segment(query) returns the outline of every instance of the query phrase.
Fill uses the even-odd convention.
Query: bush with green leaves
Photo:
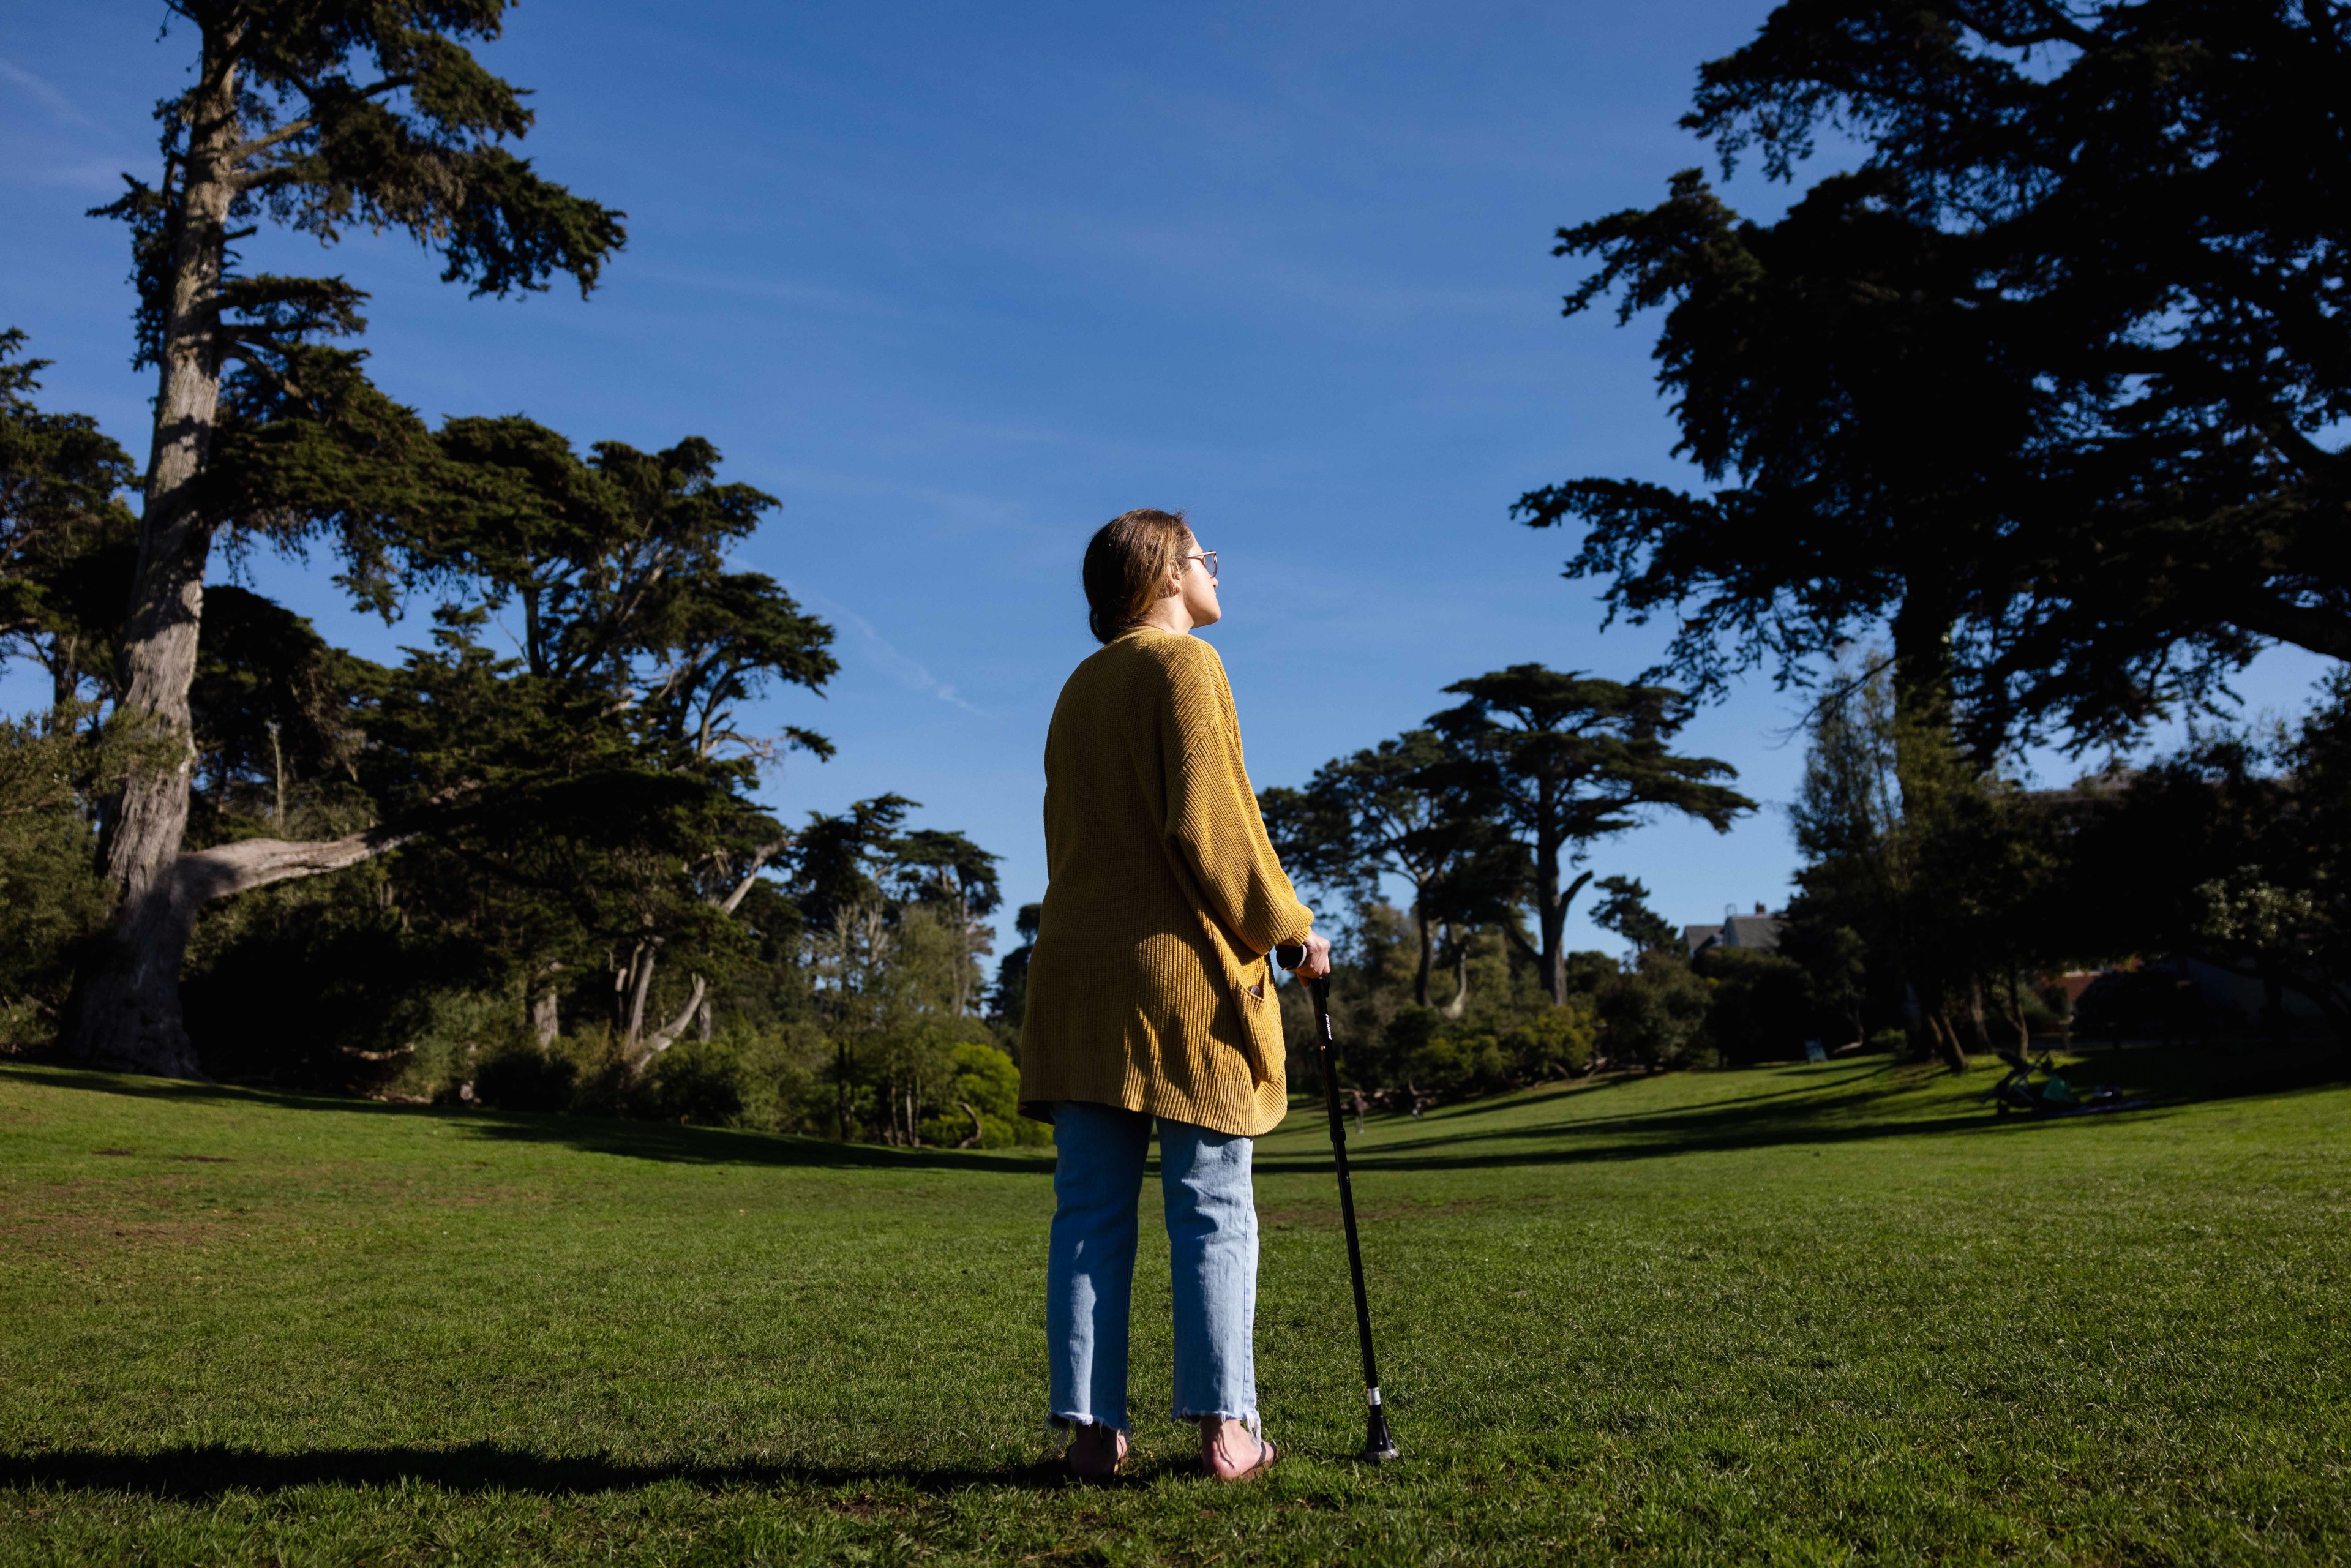
[[[108,905],[93,861],[94,833],[81,809],[86,794],[89,751],[74,735],[44,734],[33,725],[0,721],[0,1055],[39,1050],[53,1038],[71,986],[74,964],[84,944],[103,929]]]
[[[570,1058],[518,1039],[502,1043],[477,1062],[472,1082],[475,1101],[486,1107],[503,1111],[545,1113],[570,1110],[580,1077],[578,1064]]]
[[[638,1113],[657,1120],[719,1126],[737,1124],[746,1108],[741,1061],[732,1041],[690,1040],[677,1043],[657,1060],[646,1075],[637,1103]]]
[[[1416,1095],[1449,1099],[1497,1092],[1511,1085],[1513,1075],[1497,1038],[1489,1031],[1451,1029],[1437,1009],[1412,1005],[1398,1011],[1386,1030],[1381,1054],[1388,1082],[1384,1086],[1405,1088]]]
[[[1599,1040],[1599,1018],[1589,994],[1574,994],[1563,1005],[1535,1010],[1502,1036],[1500,1045],[1523,1081],[1536,1082],[1583,1073],[1592,1063]]]
[[[1603,984],[1595,998],[1601,1025],[1601,1040],[1608,1058],[1616,1062],[1665,1070],[1701,1064],[1709,1052],[1705,1032],[1712,987],[1680,958],[1651,951],[1641,955],[1635,964]]]
[[[1822,1038],[1822,1024],[1805,969],[1792,958],[1769,950],[1717,947],[1702,951],[1689,965],[1692,972],[1711,983],[1706,1026],[1709,1042],[1723,1063],[1739,1065],[1802,1058],[1805,1042]]]
[[[937,1092],[945,1105],[921,1122],[922,1141],[935,1146],[971,1146],[989,1148],[1043,1145],[1051,1140],[1048,1125],[1024,1117],[1019,1112],[1019,1071],[1008,1053],[992,1044],[968,1040],[956,1043],[947,1053],[952,1079]]]

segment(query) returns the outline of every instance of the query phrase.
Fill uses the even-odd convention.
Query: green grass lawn
[[[1196,1479],[1192,1435],[1167,1423],[1165,1244],[1147,1223],[1136,1301],[1136,1464],[1111,1488],[1065,1486],[1045,1459],[1040,1288],[1050,1166],[1029,1155],[884,1151],[683,1127],[384,1106],[9,1067],[0,1084],[0,1563],[928,1562],[1089,1563],[1704,1561],[2337,1562],[2351,1559],[2351,1093],[2252,1057],[2202,1066],[2143,1051],[2122,1060],[2164,1096],[2147,1110],[2035,1125],[2001,1124],[1975,1099],[1990,1083],[1875,1060],[1556,1088],[1370,1127],[1357,1181],[1387,1389],[1405,1463],[1360,1466],[1361,1413],[1342,1242],[1319,1118],[1305,1109],[1260,1146],[1262,1403],[1288,1457],[1264,1483],[1222,1490]]]

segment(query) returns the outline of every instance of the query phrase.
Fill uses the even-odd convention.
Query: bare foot
[[[1129,1448],[1125,1433],[1116,1428],[1096,1423],[1080,1423],[1065,1455],[1072,1474],[1081,1480],[1103,1479],[1115,1475],[1123,1465]]]
[[[1203,1466],[1210,1477],[1224,1483],[1249,1479],[1270,1469],[1278,1458],[1277,1447],[1252,1435],[1243,1421],[1214,1416],[1200,1418]]]

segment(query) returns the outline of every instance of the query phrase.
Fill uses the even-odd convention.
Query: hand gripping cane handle
[[[1324,977],[1308,981],[1317,1011],[1320,1063],[1347,1246],[1367,1401],[1367,1434],[1363,1458],[1374,1464],[1395,1460],[1399,1453],[1388,1429],[1381,1397],[1345,1143],[1344,1125],[1336,1083],[1335,1046],[1328,1003],[1329,980]],[[1285,969],[1295,970],[1304,962],[1305,947],[1301,944],[1279,946],[1272,956]]]

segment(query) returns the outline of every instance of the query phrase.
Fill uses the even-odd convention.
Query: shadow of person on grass
[[[904,1488],[932,1496],[979,1487],[1049,1490],[1080,1486],[1058,1458],[994,1466],[826,1466],[798,1463],[634,1462],[595,1454],[559,1455],[479,1442],[448,1448],[382,1447],[276,1453],[222,1445],[183,1446],[140,1455],[77,1448],[0,1457],[0,1490],[123,1493],[173,1500],[208,1500],[233,1493],[267,1494],[318,1485],[381,1490],[417,1483],[460,1494],[510,1492],[540,1496],[615,1494],[678,1481],[703,1490],[794,1487],[819,1490]],[[1172,1457],[1129,1470],[1112,1485],[1146,1484],[1168,1473],[1196,1473],[1197,1466]]]

